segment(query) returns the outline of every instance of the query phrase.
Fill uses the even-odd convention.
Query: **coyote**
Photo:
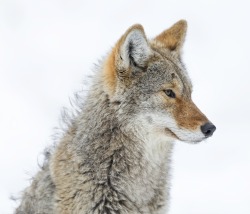
[[[47,157],[43,167],[35,176],[30,186],[23,191],[21,203],[14,213],[18,214],[138,214],[162,214],[168,212],[169,202],[169,175],[171,155],[174,140],[178,140],[191,143],[197,143],[211,136],[216,128],[198,108],[191,99],[192,89],[191,81],[181,60],[181,52],[187,29],[187,24],[186,20],[181,20],[151,40],[147,39],[143,28],[139,23],[130,27],[118,41],[100,64],[94,76],[92,85],[83,103],[79,105],[80,109],[71,119],[62,137]]]

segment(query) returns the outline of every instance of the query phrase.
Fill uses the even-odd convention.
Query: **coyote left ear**
[[[180,20],[171,27],[168,29],[164,31],[153,40],[160,42],[165,48],[172,50],[170,51],[175,51],[179,52],[182,47],[183,44],[185,39],[187,28],[187,22],[184,20]]]
[[[117,51],[116,55],[117,59],[116,60],[117,66],[122,68],[123,69],[127,69],[131,66],[135,66],[144,67],[146,62],[151,54],[151,50],[149,45],[143,28],[140,24],[136,24],[136,25],[131,26],[117,43]]]
[[[119,78],[124,83],[130,79],[131,71],[131,67],[135,66],[141,68],[145,67],[146,64],[152,53],[152,51],[148,43],[144,30],[142,26],[137,24],[129,28],[125,33],[118,41],[108,56],[104,65],[104,78],[106,87],[109,94],[114,94],[117,84]]]

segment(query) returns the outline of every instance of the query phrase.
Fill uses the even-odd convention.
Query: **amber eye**
[[[169,97],[172,98],[176,98],[176,96],[174,92],[170,89],[166,89],[168,90],[164,90],[165,94]]]

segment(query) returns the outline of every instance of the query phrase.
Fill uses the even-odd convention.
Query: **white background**
[[[250,1],[210,0],[205,1],[185,0],[152,1],[140,0],[107,0],[103,1],[91,0],[0,0],[0,165],[0,214],[11,214],[18,204],[8,199],[12,195],[17,196],[29,183],[31,178],[37,170],[43,149],[52,143],[53,128],[59,124],[60,109],[64,106],[69,106],[69,98],[76,91],[82,88],[82,84],[90,73],[94,63],[106,53],[131,24],[140,23],[144,26],[147,36],[151,38],[181,19],[186,19],[189,25],[183,58],[194,84],[193,100],[217,127],[217,130],[212,138],[198,145],[192,145],[176,142],[173,158],[170,214],[250,214],[250,142],[249,138],[250,128],[250,53]]]

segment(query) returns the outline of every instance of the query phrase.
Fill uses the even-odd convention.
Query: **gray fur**
[[[169,103],[163,103],[160,95],[163,85],[177,79],[178,83],[182,89],[180,94],[187,99],[191,99],[191,83],[180,60],[180,54],[162,47],[155,41],[148,42],[138,31],[138,26],[134,37],[130,35],[129,40],[137,39],[133,42],[139,43],[140,50],[133,50],[133,58],[130,57],[130,72],[117,70],[117,83],[114,95],[109,94],[105,89],[106,84],[103,78],[104,61],[96,73],[93,83],[83,104],[79,106],[80,110],[70,121],[68,127],[42,169],[35,177],[31,185],[24,191],[21,203],[15,213],[20,214],[95,214],[123,214],[127,213],[162,214],[167,212],[169,205],[169,175],[171,154],[174,138],[167,133],[154,134],[158,128],[158,119],[162,114],[169,115],[173,104]],[[132,62],[141,58],[148,58],[138,66]],[[142,52],[147,45],[150,50],[146,53]],[[129,57],[129,51],[125,57]]]

